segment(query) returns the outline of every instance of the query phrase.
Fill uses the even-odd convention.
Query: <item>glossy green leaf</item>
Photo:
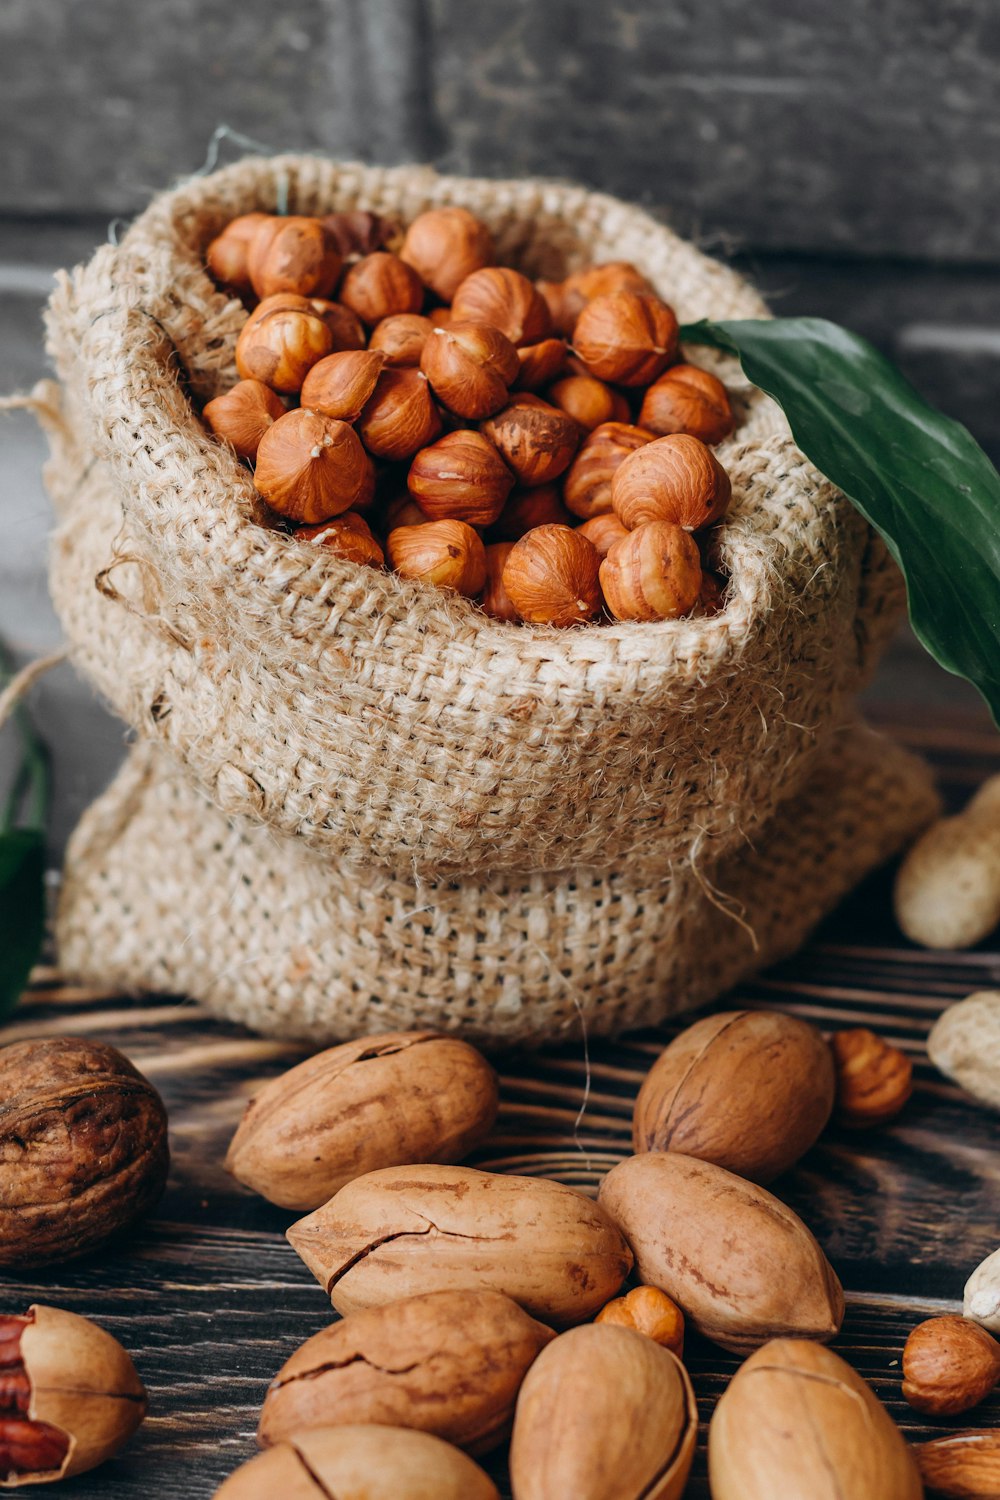
[[[813,464],[841,489],[882,536],[905,576],[912,628],[931,655],[949,671],[968,679],[979,689],[1000,725],[1000,475],[967,430],[929,405],[870,343],[830,322],[814,318],[775,319],[695,323],[681,330],[685,342],[707,344],[737,355],[748,379],[777,401],[786,414],[794,439]]]
[[[0,833],[0,1015],[6,1014],[17,1003],[42,946],[45,927],[45,845],[43,832],[39,829],[15,828]]]

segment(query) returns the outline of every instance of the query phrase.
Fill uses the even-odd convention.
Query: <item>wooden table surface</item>
[[[207,1500],[225,1475],[255,1451],[254,1426],[267,1383],[288,1355],[332,1317],[325,1295],[282,1237],[291,1216],[240,1190],[221,1169],[225,1145],[255,1084],[297,1060],[297,1050],[215,1021],[184,999],[130,1000],[63,985],[54,971],[40,970],[0,1040],[65,1033],[101,1039],[122,1048],[161,1090],[170,1112],[173,1168],[160,1210],[130,1241],[79,1263],[28,1278],[6,1277],[2,1308],[13,1313],[34,1299],[90,1315],[113,1331],[131,1351],[152,1398],[149,1418],[127,1451],[106,1467],[59,1487],[64,1496]],[[963,1284],[970,1270],[1000,1243],[1000,1161],[996,1118],[938,1075],[925,1058],[925,1038],[942,1007],[978,989],[1000,986],[1000,949],[993,943],[969,953],[925,953],[906,944],[892,924],[889,872],[881,872],[850,898],[799,956],[738,989],[738,1004],[786,1009],[830,1029],[868,1024],[905,1049],[916,1061],[916,1089],[909,1107],[891,1127],[859,1134],[834,1129],[776,1189],[811,1226],[845,1283],[847,1320],[834,1346],[865,1375],[910,1436],[1000,1422],[1000,1393],[967,1418],[930,1425],[899,1398],[900,1349],[912,1324],[939,1311],[959,1311]],[[556,1177],[593,1194],[603,1173],[629,1150],[631,1106],[642,1077],[675,1026],[590,1045],[591,1084],[581,1121],[586,1074],[582,1044],[499,1059],[503,1103],[494,1135],[474,1161],[485,1168]],[[932,725],[906,707],[891,710],[890,732],[932,758],[948,800],[958,803],[997,765],[998,739],[984,717],[950,714]],[[735,1358],[691,1337],[687,1358],[704,1420],[737,1363]],[[688,1495],[707,1496],[703,1442]],[[504,1486],[502,1457],[488,1465]]]

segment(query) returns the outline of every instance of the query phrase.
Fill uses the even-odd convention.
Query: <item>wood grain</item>
[[[54,970],[41,969],[0,1040],[66,1032],[99,1038],[122,1047],[161,1089],[169,1108],[174,1159],[168,1191],[156,1215],[131,1240],[80,1263],[30,1277],[4,1277],[4,1311],[43,1299],[104,1322],[131,1349],[152,1396],[151,1416],[129,1450],[104,1469],[66,1484],[60,1492],[76,1500],[114,1494],[122,1499],[208,1500],[224,1475],[253,1452],[256,1417],[269,1379],[292,1350],[332,1317],[326,1298],[282,1238],[292,1216],[257,1200],[231,1182],[220,1166],[227,1141],[253,1088],[301,1056],[300,1050],[214,1021],[183,999],[134,1000],[61,984]],[[906,946],[891,922],[889,874],[882,872],[854,894],[801,954],[740,988],[732,1003],[789,1010],[831,1030],[866,1023],[890,1037],[915,1058],[917,1086],[907,1111],[888,1129],[858,1133],[832,1129],[777,1189],[812,1226],[845,1283],[849,1312],[836,1346],[868,1379],[910,1436],[925,1436],[969,1423],[930,1424],[909,1409],[899,1396],[899,1357],[910,1326],[937,1311],[958,1311],[965,1276],[997,1244],[1000,1197],[995,1118],[938,1075],[926,1060],[925,1038],[941,1008],[975,989],[1000,985],[1000,950],[993,941],[969,953],[929,953]],[[675,1027],[590,1045],[589,1083],[582,1043],[499,1059],[503,1105],[493,1134],[474,1160],[485,1168],[555,1177],[593,1194],[603,1173],[629,1151],[631,1103],[646,1070]],[[980,716],[928,725],[898,705],[882,709],[898,736],[930,754],[951,802],[997,766],[998,738]],[[736,1365],[736,1359],[693,1337],[687,1355],[704,1422]],[[1000,1396],[994,1395],[975,1415],[976,1424],[1000,1424]],[[707,1496],[703,1442],[689,1496]],[[504,1486],[502,1454],[490,1466]]]

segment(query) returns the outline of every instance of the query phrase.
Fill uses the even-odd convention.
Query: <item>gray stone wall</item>
[[[0,387],[24,387],[44,371],[38,318],[53,268],[85,256],[113,217],[135,213],[155,190],[202,165],[212,132],[221,122],[275,149],[307,148],[377,161],[430,160],[450,170],[489,175],[532,173],[572,178],[647,204],[714,251],[734,257],[760,283],[777,310],[829,315],[866,333],[896,358],[929,397],[960,418],[1000,457],[1000,9],[993,0],[757,0],[671,0],[504,0],[211,0],[5,0],[0,9]],[[0,633],[25,658],[59,636],[44,593],[44,554],[50,514],[38,479],[43,447],[26,418],[0,418]],[[57,751],[57,842],[120,752],[121,733],[65,672],[37,692],[36,705]],[[897,658],[878,691],[912,691]],[[941,679],[940,693],[964,703],[963,692]]]

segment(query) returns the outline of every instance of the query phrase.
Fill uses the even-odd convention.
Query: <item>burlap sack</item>
[[[715,618],[557,630],[496,624],[467,601],[340,561],[270,529],[247,472],[201,428],[191,403],[227,386],[242,309],[213,288],[201,267],[205,243],[234,214],[287,199],[292,212],[364,206],[408,218],[433,202],[464,201],[492,225],[503,259],[548,276],[588,259],[633,259],[686,319],[764,313],[755,292],[637,210],[580,190],[540,183],[488,183],[287,158],[246,162],[159,198],[123,241],[62,282],[49,311],[50,346],[62,381],[49,482],[62,518],[52,553],[51,588],[78,664],[143,739],[151,742],[86,819],[70,850],[59,928],[62,961],[70,972],[129,988],[179,988],[257,1026],[323,1038],[408,1023],[455,1026],[481,1037],[543,1039],[578,1018],[610,1031],[714,994],[749,968],[793,947],[864,871],[898,847],[934,810],[925,772],[849,729],[853,699],[899,611],[896,569],[857,514],[796,450],[778,409],[721,361],[742,421],[719,455],[734,477],[734,507],[718,538],[719,563],[732,578],[725,610]]]

